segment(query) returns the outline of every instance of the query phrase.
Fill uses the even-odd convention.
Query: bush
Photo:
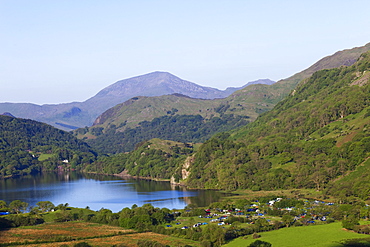
[[[160,243],[156,241],[150,240],[146,240],[142,239],[144,240],[138,240],[137,244],[138,246],[139,247],[166,247],[169,245],[165,245]]]
[[[353,218],[350,218],[350,216],[347,220],[343,220],[342,223],[343,228],[345,228],[349,230],[353,230],[355,226],[359,225],[359,221],[357,219]]]
[[[205,240],[204,239],[201,243],[201,246],[204,247],[212,247],[213,246],[211,241]]]
[[[272,245],[271,243],[259,240],[257,240],[253,242],[248,246],[251,247],[271,247]]]

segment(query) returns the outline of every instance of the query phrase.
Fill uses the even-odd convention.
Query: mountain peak
[[[180,78],[168,72],[156,71],[150,73],[126,79],[118,81],[100,91],[95,97],[102,98],[102,97],[113,96],[120,97],[119,101],[122,102],[122,98],[129,93],[131,98],[133,96],[157,96],[178,93],[195,98],[205,98],[209,99],[222,98],[229,96],[225,92],[214,88],[204,87],[188,81],[180,79]]]
[[[9,112],[3,112],[5,113],[1,114],[0,115],[7,116],[15,118],[16,117]]]

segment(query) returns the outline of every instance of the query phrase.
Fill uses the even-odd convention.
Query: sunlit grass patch
[[[260,233],[261,237],[260,240],[265,241],[271,243],[275,247],[294,247],[298,246],[303,247],[309,246],[326,247],[330,247],[343,246],[339,244],[340,241],[345,239],[364,238],[368,238],[368,235],[353,233],[355,232],[347,231],[342,229],[341,222],[338,222],[329,224],[309,226],[297,227],[284,228],[277,230],[268,232]],[[250,236],[241,237],[232,241],[224,246],[231,247],[247,246],[255,240]]]

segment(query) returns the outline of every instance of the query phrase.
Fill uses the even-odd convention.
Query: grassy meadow
[[[341,222],[336,222],[331,224],[294,227],[284,228],[277,230],[266,232],[259,233],[261,236],[260,240],[265,241],[271,243],[273,247],[306,247],[310,246],[321,247],[339,247],[345,245],[339,244],[341,240],[349,239],[362,238],[369,238],[369,235],[359,234],[345,230],[342,227]],[[225,247],[234,247],[247,246],[256,240],[250,235],[249,236],[241,237],[232,241],[225,245]]]

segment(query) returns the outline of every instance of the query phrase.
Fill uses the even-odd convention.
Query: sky
[[[305,69],[320,59],[341,50],[362,46],[370,42],[370,0],[260,0],[129,0],[0,0],[0,102],[52,104],[87,100],[104,88],[120,80],[156,71],[164,71],[169,72],[181,78],[201,85],[222,89],[241,86],[251,81],[268,78],[276,81],[286,78]]]

